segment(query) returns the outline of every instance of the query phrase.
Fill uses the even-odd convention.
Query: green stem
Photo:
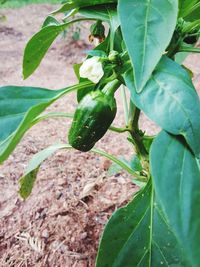
[[[105,85],[102,91],[106,94],[110,95],[114,95],[114,94],[121,84],[121,82],[117,79],[113,79],[115,80],[111,81]]]
[[[176,44],[173,44],[169,49],[167,53],[167,56],[172,59],[174,59],[175,54],[178,52],[179,52],[180,45],[182,41],[182,37],[180,37],[179,40],[177,40]]]
[[[145,159],[149,158],[148,157],[148,153],[143,143],[142,137],[141,137],[138,124],[140,115],[140,110],[136,107],[132,101],[130,102],[129,117],[129,124],[128,128],[130,129],[130,135],[132,139],[135,146],[136,151],[138,155]]]
[[[134,105],[132,101],[131,101],[130,105],[129,118],[129,125],[131,125],[131,128],[134,129],[138,129],[138,123],[140,115],[140,109],[139,109]],[[135,115],[132,115],[133,114]]]
[[[121,92],[122,99],[124,112],[125,122],[126,126],[128,126],[128,120],[129,116],[127,99],[126,93],[126,89],[124,85],[122,85]]]
[[[111,129],[111,131],[119,133],[130,132],[130,129],[128,127],[120,128],[116,127],[111,125],[109,128],[110,131]]]
[[[104,151],[100,150],[96,148],[93,148],[91,151],[103,156],[109,159],[117,164],[130,174],[134,176],[138,181],[143,181],[143,182],[147,180],[147,178],[136,173],[127,165],[123,162],[121,161],[117,158],[112,155],[111,155]]]
[[[191,47],[183,46],[181,48],[180,46],[179,52],[183,52],[196,53],[200,53],[200,48]]]
[[[74,115],[75,114],[70,113],[58,112],[48,112],[50,113],[43,114],[37,117],[37,118],[31,123],[35,125],[36,124],[44,120],[52,118],[68,118],[72,119]],[[122,128],[113,126],[112,125],[109,127],[109,131],[110,129],[111,131],[119,133],[130,132],[130,129],[127,127]]]
[[[123,86],[122,96],[125,116],[125,119],[127,127],[126,128],[129,133],[130,136],[133,140],[136,150],[137,154],[147,158],[148,154],[145,148],[140,135],[139,134],[139,130],[138,123],[140,115],[140,109],[137,108],[131,100],[130,101],[129,112],[128,109],[127,100],[125,92],[125,87]]]
[[[70,113],[56,112],[50,112],[46,114],[43,114],[39,116],[34,120],[34,124],[39,123],[41,121],[51,118],[59,118],[57,117],[64,118],[73,118],[74,115]]]

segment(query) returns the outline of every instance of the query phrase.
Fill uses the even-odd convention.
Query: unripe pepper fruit
[[[114,95],[115,90],[119,87],[119,81],[115,80],[116,81],[107,84],[103,90],[99,90],[93,91],[87,94],[80,102],[75,112],[72,124],[68,134],[68,140],[70,145],[74,148],[83,152],[90,151],[97,141],[102,138],[107,131],[114,119],[117,111],[116,102]]]

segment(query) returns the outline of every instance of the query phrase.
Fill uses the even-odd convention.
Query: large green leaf
[[[147,114],[150,118],[167,131],[173,134],[181,134],[186,138],[187,142],[197,156],[200,152],[200,105],[199,98],[195,90],[191,80],[186,70],[185,70],[175,62],[164,56],[157,66],[152,76],[140,94],[137,93],[134,87],[133,76],[131,70],[127,71],[126,75],[124,76],[126,84],[131,91],[132,98],[135,104]]]
[[[195,6],[195,7],[188,16],[185,17],[185,20],[188,21],[194,21],[200,19],[200,3],[198,0],[198,2]]]
[[[137,194],[135,198],[125,207],[120,209],[113,214],[106,227],[100,244],[96,265],[96,267],[148,267],[146,266],[156,267],[160,266],[167,267],[169,266],[192,267],[186,260],[181,247],[178,243],[175,235],[170,228],[165,218],[158,202],[155,196],[150,181],[145,188]]]
[[[173,34],[176,24],[178,9],[178,0],[143,0],[145,1],[137,0],[119,0],[119,6],[118,8],[122,31],[129,55],[132,62],[136,88],[137,92],[140,92],[146,83],[160,59],[169,43]]]
[[[200,235],[200,218],[199,214],[200,206],[200,163],[199,159],[195,158],[182,139],[168,134],[166,132],[162,132],[155,140],[152,146],[151,153],[151,169],[153,177],[153,181],[155,188],[155,192],[159,199],[164,212],[180,244],[183,244],[185,254],[190,262],[189,266],[196,267],[200,267],[200,255],[199,251]]]
[[[199,0],[179,0],[179,17],[186,17],[184,16],[188,15],[188,11],[195,6],[195,4],[199,2]]]
[[[52,14],[56,14],[57,13],[70,11],[70,10],[79,8],[93,6],[100,5],[104,4],[117,3],[117,0],[83,0],[75,0],[69,1],[67,0],[65,4],[58,9],[53,12],[52,13]]]
[[[80,14],[88,18],[98,19],[103,21],[107,21],[111,25],[111,29],[115,32],[119,26],[120,24],[118,17],[117,11],[115,5],[100,5],[100,6],[81,8],[79,11]]]
[[[91,86],[91,82],[85,82],[83,83],[60,90],[50,90],[42,88],[25,87],[21,87],[11,86],[0,87],[0,163],[7,159],[28,129],[33,126],[34,122],[38,115],[44,111],[47,107],[64,94],[78,89],[85,88]]]

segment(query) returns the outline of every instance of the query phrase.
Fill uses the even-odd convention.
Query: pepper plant
[[[200,0],[84,0],[65,0],[60,8],[47,17],[40,31],[31,38],[24,51],[23,74],[26,80],[38,66],[56,37],[72,24],[91,20],[90,40],[97,39],[98,43],[93,50],[87,51],[87,59],[81,64],[75,64],[74,69],[78,80],[77,84],[63,89],[51,90],[40,88],[8,86],[0,87],[0,162],[5,161],[15,148],[25,133],[35,124],[51,117],[73,117],[72,125],[66,137],[66,143],[54,145],[36,154],[30,162],[24,175],[20,180],[19,194],[25,199],[30,195],[40,166],[45,159],[59,149],[69,149],[74,148],[84,152],[90,150],[106,157],[113,161],[129,173],[140,189],[127,206],[119,209],[111,217],[106,226],[100,242],[96,263],[97,267],[175,266],[200,267],[200,255],[199,251],[200,233],[200,102],[192,81],[192,71],[183,66],[183,61],[189,53],[200,53],[200,48],[195,46],[200,34]],[[96,148],[95,144],[109,130],[121,133],[127,132],[127,142],[132,142],[136,155],[134,164],[130,164]],[[77,108],[74,115],[63,113],[43,113],[47,107],[58,99],[73,91],[77,91]],[[157,136],[148,136],[138,127],[141,111],[163,129]],[[123,87],[123,101],[126,112],[124,127],[120,128],[114,120],[117,108],[115,97],[115,92]],[[55,16],[59,13],[63,13],[63,21],[58,21]],[[104,31],[106,24],[108,31]]]

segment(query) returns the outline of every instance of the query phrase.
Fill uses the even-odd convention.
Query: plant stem
[[[70,113],[58,112],[51,112],[44,114],[40,115],[33,121],[33,125],[38,123],[44,120],[52,118],[68,118],[73,119],[74,114]],[[130,132],[130,129],[127,127],[119,128],[121,127],[116,127],[111,125],[109,128],[110,131],[111,129],[111,131],[119,133]]]
[[[134,178],[138,180],[139,181],[145,182],[147,181],[147,177],[142,176],[133,171],[129,166],[114,156],[102,150],[96,148],[92,148],[94,149],[91,149],[91,151],[103,156],[109,159],[114,162],[120,166],[126,171],[130,174],[134,176]]]
[[[114,126],[110,126],[109,129],[110,130],[114,132],[120,133],[129,132],[130,132],[130,129],[128,127],[120,128]]]
[[[196,53],[200,53],[200,48],[196,47],[198,48],[195,47],[184,46],[180,47],[179,52],[183,52]]]
[[[130,102],[129,117],[129,124],[128,128],[130,129],[130,135],[132,139],[135,146],[136,151],[138,155],[145,159],[149,158],[148,157],[148,153],[143,143],[142,138],[142,137],[139,130],[138,123],[140,115],[140,110],[136,107],[132,101]]]
[[[121,92],[122,99],[124,111],[125,123],[128,128],[129,113],[128,115],[129,112],[128,111],[128,106],[125,87],[126,86],[122,85]]]

